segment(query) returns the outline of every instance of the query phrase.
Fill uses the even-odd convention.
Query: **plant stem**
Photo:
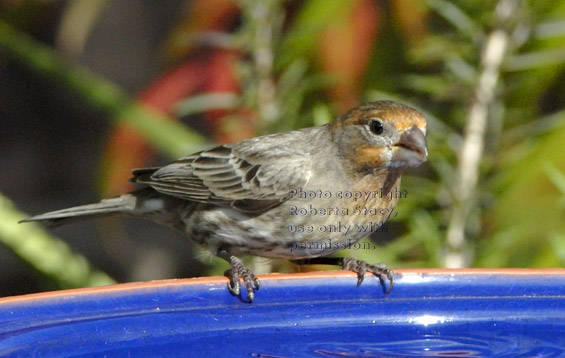
[[[264,121],[268,123],[273,123],[280,117],[280,110],[277,101],[277,89],[273,74],[275,34],[278,32],[278,25],[281,21],[277,17],[281,13],[279,0],[249,0],[244,2],[244,9],[250,21],[252,30],[252,42],[251,53],[257,77],[257,85],[256,83],[257,96],[256,103],[260,117]]]
[[[465,233],[470,213],[473,209],[479,175],[480,164],[483,153],[486,131],[488,126],[489,114],[492,105],[496,99],[496,90],[500,75],[501,65],[507,53],[511,37],[509,29],[504,26],[511,18],[520,5],[520,0],[500,0],[495,8],[494,20],[497,27],[487,35],[481,54],[481,69],[479,76],[474,98],[468,113],[461,151],[459,151],[456,186],[454,192],[454,203],[447,231],[447,250],[444,260],[445,267],[452,268],[459,268],[467,266],[470,260],[471,254],[466,246]]]

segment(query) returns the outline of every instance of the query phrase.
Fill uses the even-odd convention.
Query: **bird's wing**
[[[288,198],[289,191],[306,185],[311,175],[311,163],[309,157],[300,152],[262,144],[251,145],[242,142],[231,145],[224,145],[180,159],[161,168],[138,169],[133,172],[132,182],[150,185],[156,190],[164,194],[188,200],[219,205],[229,205],[243,212],[261,212],[279,204]]]

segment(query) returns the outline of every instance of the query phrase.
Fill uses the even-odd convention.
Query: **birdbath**
[[[92,288],[76,289],[4,298],[0,299],[0,356],[21,357],[120,357],[129,356],[142,357],[233,356],[256,357],[435,357],[560,357],[565,356],[565,269],[521,270],[517,269],[415,270],[395,270],[395,286],[388,295],[378,277],[370,276],[358,288],[356,274],[345,271],[333,271],[261,275],[262,285],[251,304],[231,295],[226,288],[227,278],[214,277],[131,283]]]

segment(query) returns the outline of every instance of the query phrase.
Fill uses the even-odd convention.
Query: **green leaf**
[[[215,93],[210,93],[195,95],[181,101],[176,105],[175,112],[178,116],[186,116],[211,110],[222,109],[226,110],[238,108],[241,104],[241,100],[238,94],[229,92],[221,93],[217,92]]]
[[[467,15],[464,11],[452,2],[444,0],[430,0],[428,3],[433,10],[445,19],[461,33],[470,39],[474,39],[482,33],[480,27],[475,23],[471,17]]]
[[[37,223],[17,223],[27,216],[16,210],[9,199],[0,194],[0,242],[10,249],[23,260],[40,272],[56,281],[61,288],[72,288],[108,285],[117,283],[105,273],[95,269],[91,266],[85,257],[73,252],[67,244],[61,240],[50,235]]]
[[[346,17],[345,15],[351,10],[356,1],[349,0],[310,0],[304,3],[304,4],[283,40],[277,52],[277,66],[284,66],[293,61],[299,58],[308,58],[316,45],[319,38],[318,33],[329,25]]]

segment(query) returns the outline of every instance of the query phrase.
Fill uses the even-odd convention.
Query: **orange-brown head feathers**
[[[372,173],[380,169],[401,171],[409,167],[417,166],[427,159],[427,149],[425,137],[426,131],[426,121],[422,114],[416,110],[405,105],[391,101],[379,101],[358,106],[343,115],[331,124],[332,138],[338,149],[339,154],[351,164],[352,169],[365,173]]]

